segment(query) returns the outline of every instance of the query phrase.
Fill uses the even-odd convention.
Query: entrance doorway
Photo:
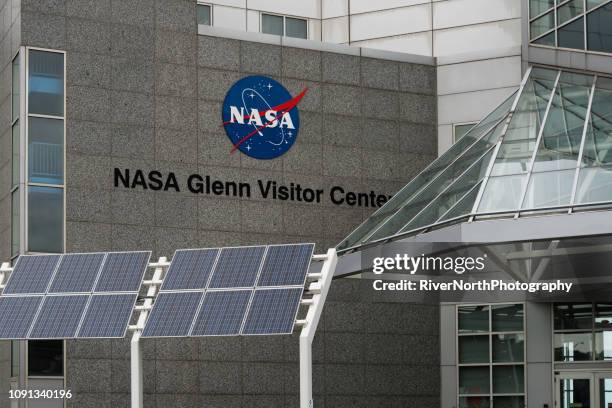
[[[612,371],[602,372],[580,371],[564,371],[555,373],[555,408],[612,408]]]

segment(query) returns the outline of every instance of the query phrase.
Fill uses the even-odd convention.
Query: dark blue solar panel
[[[314,248],[314,244],[297,244],[295,245],[277,245],[269,246],[258,282],[258,286],[277,286],[304,285]]]
[[[256,290],[250,307],[248,313],[242,334],[246,335],[267,334],[292,334],[294,323],[296,318],[303,289],[301,288],[290,288],[288,289],[260,289]]]
[[[45,293],[57,264],[62,255],[21,255],[18,259],[8,281],[3,293],[8,294]]]
[[[127,329],[138,294],[109,294],[107,295],[93,295],[89,304],[77,337],[82,338],[123,338]]]
[[[243,319],[253,290],[242,290],[240,291],[207,291],[203,303],[196,321],[191,336],[197,336],[232,335],[239,335]]]
[[[71,338],[75,337],[76,331],[86,306],[87,302],[90,297],[89,295],[73,295],[69,296],[46,296],[38,316],[34,324],[30,333],[29,338],[34,339]]]
[[[167,272],[161,290],[187,289],[200,289],[205,288],[209,277],[220,249],[199,249],[197,250],[177,250],[175,253]]]
[[[257,276],[265,250],[265,246],[254,246],[250,247],[222,248],[218,262],[214,269],[213,275],[208,288],[223,288],[254,287]]]
[[[49,291],[51,293],[80,292],[91,292],[105,257],[105,253],[92,253],[88,254],[68,254],[63,256],[52,282]]]
[[[142,251],[140,252],[116,252],[108,253],[99,278],[95,288],[95,292],[138,292],[151,255],[151,251]]]
[[[203,292],[183,292],[179,293],[159,293],[157,297],[150,315],[147,320],[142,336],[145,337],[183,337],[188,336],[193,321],[194,321],[200,301],[203,295]]]
[[[43,296],[33,296],[31,297],[0,297],[0,339],[25,339],[31,326]]]

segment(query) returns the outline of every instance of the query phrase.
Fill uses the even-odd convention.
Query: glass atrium
[[[376,212],[339,244],[338,250],[345,251],[369,244],[414,235],[452,224],[501,217],[515,218],[554,213],[566,213],[605,208],[612,205],[612,79],[584,74],[533,67],[526,74],[519,89],[402,189],[385,205]]]

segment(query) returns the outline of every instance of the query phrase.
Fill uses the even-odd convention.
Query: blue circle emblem
[[[297,105],[308,90],[304,89],[299,95],[294,97],[278,82],[273,79],[262,76],[248,76],[236,82],[229,90],[225,98],[222,110],[223,125],[233,146],[231,152],[238,150],[251,157],[264,160],[276,158],[287,152],[293,145],[299,132],[300,121]]]

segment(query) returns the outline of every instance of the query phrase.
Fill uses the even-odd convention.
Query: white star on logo
[[[250,145],[247,145],[246,148],[249,152],[251,149]]]
[[[270,90],[273,86],[269,83],[268,82],[267,88]]]
[[[252,97],[250,98],[253,99],[255,95],[252,91],[248,96]]]
[[[290,130],[287,134],[289,134],[287,135],[291,137],[293,134]]]

